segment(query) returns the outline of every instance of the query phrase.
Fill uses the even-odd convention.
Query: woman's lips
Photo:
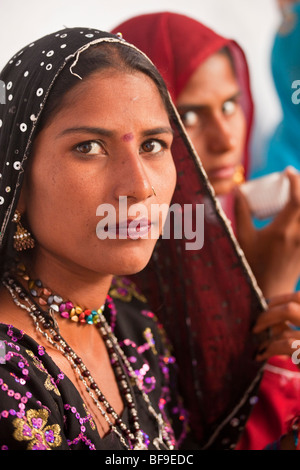
[[[118,238],[129,239],[136,239],[144,237],[150,232],[152,224],[150,220],[143,218],[145,219],[129,219],[113,226],[109,225],[107,231],[109,233],[115,234]]]
[[[222,166],[224,167],[217,168],[213,170],[209,170],[208,173],[208,177],[212,179],[228,179],[233,177],[235,173],[235,166]]]

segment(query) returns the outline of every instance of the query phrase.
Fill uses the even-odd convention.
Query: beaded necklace
[[[102,337],[108,352],[116,377],[120,392],[123,397],[129,411],[132,430],[126,425],[107,400],[82,360],[61,335],[54,315],[57,310],[52,308],[52,303],[45,312],[37,301],[38,295],[31,299],[32,293],[27,291],[17,280],[7,275],[2,282],[9,292],[14,302],[17,306],[26,310],[30,315],[38,332],[42,334],[50,344],[61,352],[69,361],[105,420],[108,424],[112,432],[116,434],[127,450],[148,450],[144,434],[140,427],[139,419],[132,387],[135,386],[141,395],[147,407],[150,414],[156,421],[158,429],[158,436],[153,439],[153,444],[156,449],[173,450],[174,446],[168,431],[168,426],[163,419],[161,414],[156,412],[148,396],[143,390],[136,374],[106,320],[103,314],[104,306],[98,310],[93,322]],[[112,299],[108,296],[106,307],[112,304]]]
[[[83,309],[82,307],[74,305],[70,300],[64,301],[62,297],[53,293],[48,287],[44,287],[41,280],[39,279],[34,280],[29,277],[23,264],[19,263],[16,268],[16,275],[21,277],[27,284],[29,293],[42,308],[46,307],[57,313],[59,313],[62,318],[70,319],[74,322],[93,324],[98,322],[99,314],[103,312],[105,305],[102,305],[97,311],[95,310]]]

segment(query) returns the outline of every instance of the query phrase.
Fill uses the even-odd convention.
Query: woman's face
[[[176,104],[187,131],[199,155],[204,167],[217,195],[229,193],[235,184],[234,178],[243,158],[246,133],[246,121],[243,111],[239,102],[240,90],[229,59],[225,54],[216,53],[205,61],[195,72],[180,95]]]
[[[157,233],[159,221],[151,218],[151,204],[169,204],[175,187],[176,174],[171,152],[173,136],[168,116],[159,93],[153,81],[142,73],[124,73],[110,69],[103,72],[94,74],[77,85],[66,94],[60,110],[38,135],[34,144],[33,158],[23,192],[25,209],[30,228],[37,242],[37,256],[52,257],[68,265],[83,267],[101,274],[127,274],[137,272],[145,266],[151,256],[156,240],[151,234]],[[105,239],[100,239],[96,232],[97,224],[109,220],[109,230]],[[144,218],[134,235],[126,230],[132,221],[140,218]],[[142,205],[148,215],[145,222],[145,212],[134,211]],[[118,203],[122,196],[122,206]]]

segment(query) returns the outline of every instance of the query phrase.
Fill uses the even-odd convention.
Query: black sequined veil
[[[174,143],[172,149],[178,176],[177,186],[172,203],[189,204],[195,212],[197,204],[204,204],[204,243],[200,250],[186,250],[186,239],[161,239],[147,268],[134,278],[149,299],[151,307],[162,321],[173,344],[179,368],[183,395],[191,414],[191,424],[203,448],[211,447],[224,449],[234,447],[254,403],[261,375],[261,366],[254,359],[258,339],[250,331],[257,317],[266,306],[242,252],[237,244],[229,223],[215,198],[200,161],[184,130],[175,108],[172,104],[173,110]],[[1,73],[0,80],[5,83],[6,103],[0,105],[0,259],[3,266],[11,246],[13,227],[12,219],[17,203],[37,126],[48,96],[55,81],[64,67],[71,67],[84,49],[98,42],[118,42],[127,43],[115,35],[87,28],[72,28],[56,32],[28,45],[14,56]]]

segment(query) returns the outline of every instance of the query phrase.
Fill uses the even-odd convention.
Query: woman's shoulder
[[[39,344],[22,330],[20,330],[9,324],[0,323],[0,380],[1,386],[0,390],[4,391],[12,388],[19,387],[23,394],[31,398],[33,391],[38,397],[44,395],[48,397],[48,391],[52,397],[60,397],[58,384],[64,377],[64,375],[46,352],[44,347]],[[14,397],[13,389],[8,396]]]
[[[2,361],[1,359],[0,363],[8,364],[11,359],[15,359],[22,354],[26,353],[26,351],[30,351],[34,354],[41,356],[45,353],[44,348],[37,343],[32,337],[25,333],[25,330],[18,328],[11,324],[0,322],[0,346]]]
[[[127,277],[123,276],[115,276],[112,281],[109,293],[114,299],[118,299],[125,303],[130,303],[133,301],[138,301],[142,305],[148,304],[146,298],[137,286],[132,280]]]
[[[69,379],[59,368],[41,345],[23,331],[3,323],[0,326],[0,341],[2,353],[2,359],[0,363],[0,449],[19,450],[43,450],[94,449],[101,444],[94,421],[77,390]],[[83,428],[82,423],[86,423]]]
[[[131,330],[133,334],[138,334],[145,331],[145,329],[149,328],[161,336],[165,334],[162,325],[155,314],[151,309],[146,298],[134,282],[130,279],[126,277],[114,277],[109,293],[112,300],[111,317],[109,322],[115,324],[117,323],[121,328],[124,327]]]
[[[3,449],[49,448],[62,447],[62,437],[61,432],[63,427],[60,394],[58,384],[63,377],[58,369],[49,359],[43,347],[38,345],[35,340],[27,335],[23,331],[1,322],[0,327],[0,412],[0,444]]]

